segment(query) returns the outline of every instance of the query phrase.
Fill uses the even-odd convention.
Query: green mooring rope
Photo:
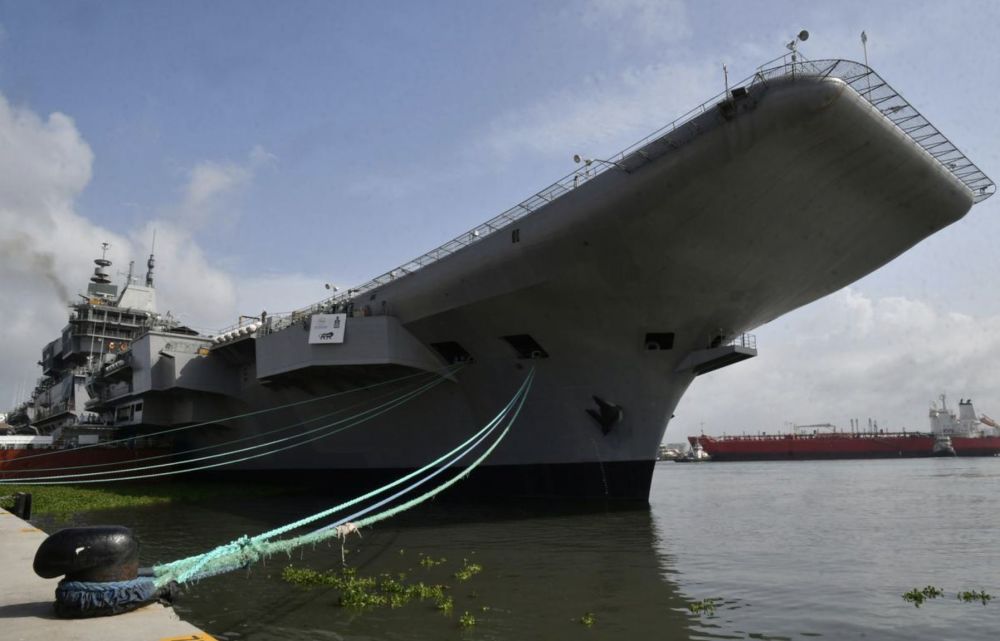
[[[213,425],[217,423],[231,421],[256,416],[294,407],[305,405],[387,385],[432,373],[438,373],[443,377],[450,376],[463,366],[459,364],[446,367],[432,372],[422,371],[379,382],[366,386],[351,389],[253,411],[219,418],[190,425],[175,427],[144,434],[79,446],[73,449],[78,450],[130,442],[137,438],[146,438]],[[19,457],[18,462],[53,455],[63,450],[52,450],[31,455]]]
[[[138,480],[176,475],[220,467],[259,458],[307,444],[346,430],[385,413],[407,402],[443,382],[445,378],[441,377],[379,405],[351,416],[294,435],[239,449],[205,456],[159,464],[104,471],[35,477],[17,477],[0,480],[0,484],[37,485],[88,484],[130,480]],[[231,456],[300,438],[320,431],[318,436],[243,457],[184,469],[176,469],[164,472],[107,477],[112,474],[121,474],[189,464],[217,458]],[[95,476],[105,476],[106,478],[86,478]],[[330,429],[345,423],[342,427]]]
[[[454,449],[418,470],[360,497],[252,538],[246,536],[202,554],[153,567],[156,585],[161,587],[173,581],[184,583],[244,568],[280,552],[290,554],[294,549],[336,538],[344,538],[350,533],[389,518],[423,503],[444,491],[469,474],[487,458],[507,435],[521,411],[534,377],[533,368],[507,406],[481,430]],[[484,440],[513,408],[513,412],[503,430],[489,446],[476,460],[440,485],[399,505],[358,520],[343,519],[313,532],[288,539],[273,541],[269,539],[387,491],[440,464],[452,456],[452,460],[432,473],[386,499],[349,517],[361,516],[395,498],[409,492],[448,468],[454,463],[468,454]]]
[[[9,470],[9,474],[45,472],[67,472],[71,470],[83,470],[101,467],[117,467],[117,469],[105,470],[99,474],[109,474],[136,471],[136,467],[121,467],[125,465],[175,458],[180,454],[184,455],[216,449],[237,443],[252,441],[300,427],[362,407],[372,402],[392,397],[401,397],[405,395],[395,391],[377,395],[373,398],[365,400],[297,422],[218,443],[187,449],[182,452],[171,452],[149,456],[143,456],[125,461],[114,461],[107,463],[89,463],[85,465],[68,465],[60,467],[34,467],[23,470]],[[6,479],[0,479],[0,484],[17,482],[16,476]],[[192,462],[190,458],[179,461],[174,461],[174,465]],[[347,421],[357,414],[342,420]]]

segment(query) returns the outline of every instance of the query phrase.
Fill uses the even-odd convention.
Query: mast
[[[106,258],[107,251],[110,246],[109,242],[102,242],[102,257],[94,260],[95,266],[94,273],[90,280],[96,284],[110,284],[110,279],[106,269],[108,267],[112,264],[111,261]]]
[[[153,275],[155,262],[154,254],[155,250],[155,239],[156,233],[154,229],[153,235],[153,239],[151,247],[151,252],[147,261],[147,271],[145,279],[145,285],[148,287],[153,287],[154,285]]]

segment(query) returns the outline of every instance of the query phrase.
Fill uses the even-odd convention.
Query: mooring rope
[[[0,473],[12,474],[75,470],[127,465],[132,465],[165,458],[175,458],[179,455],[185,455],[200,451],[228,446],[237,443],[260,438],[306,425],[360,407],[373,401],[398,394],[391,392],[324,414],[277,428],[223,442],[177,452],[113,462],[61,467],[5,470],[0,466]],[[16,484],[22,481],[40,481],[44,479],[77,478],[125,473],[148,469],[177,466],[224,456],[262,447],[305,435],[351,420],[365,413],[360,412],[354,415],[299,434],[251,447],[200,458],[176,460],[165,464],[104,470],[96,472],[59,475],[48,475],[41,477],[12,477],[0,480],[0,484]],[[445,380],[443,376],[430,384],[426,383],[412,391],[422,393],[438,382]],[[399,394],[390,403],[407,395]],[[14,462],[24,459],[20,458]]]
[[[519,397],[520,390],[502,411],[478,433],[450,452],[433,463],[426,465],[418,471],[366,494],[366,498],[388,491],[392,487],[417,474],[426,471],[465,446],[464,451],[460,452],[449,461],[427,476],[418,480],[402,490],[350,516],[341,519],[330,525],[315,531],[314,534],[330,528],[335,528],[356,519],[417,488],[447,469],[482,443],[502,420]],[[210,563],[214,558],[239,551],[246,546],[253,546],[276,536],[278,532],[291,530],[329,515],[363,499],[363,497],[354,500],[305,518],[289,525],[249,539],[242,537],[208,554],[197,557],[192,565],[177,575],[177,582],[185,582],[195,577],[204,578],[202,568]],[[213,571],[210,575],[218,573]]]
[[[252,538],[245,536],[208,552],[152,568],[156,587],[162,587],[173,581],[180,583],[197,580],[243,568],[280,552],[288,553],[297,548],[335,538],[344,538],[352,532],[389,518],[423,503],[444,491],[472,472],[491,454],[507,435],[521,411],[534,377],[533,368],[512,399],[487,426],[449,452],[419,470],[353,500],[257,536]],[[469,465],[438,486],[401,504],[359,520],[354,520],[413,490],[444,471],[469,454],[490,435],[509,413],[510,418],[505,427],[484,452]],[[288,539],[273,541],[269,539],[384,492],[443,463],[441,467],[426,477],[418,480],[387,498],[347,517],[309,533]]]
[[[449,376],[460,368],[460,364],[431,371],[422,371],[369,385],[292,402],[276,406],[214,419],[190,425],[174,427],[154,432],[74,447],[73,450],[81,450],[121,443],[127,443],[139,438],[148,438],[211,425],[222,422],[232,421],[326,400],[337,397],[375,388],[431,373],[438,373],[442,376]],[[18,457],[17,461],[22,461],[56,454],[65,451],[56,449],[26,456]]]
[[[397,396],[386,402],[348,417],[296,434],[251,446],[225,452],[153,465],[133,465],[150,460],[174,455],[169,454],[160,456],[122,461],[117,464],[128,463],[131,467],[100,471],[25,477],[17,476],[0,480],[0,485],[37,485],[81,483],[97,483],[105,481],[133,480],[199,471],[250,460],[303,445],[338,433],[374,418],[415,398],[446,380],[440,377],[413,390]],[[315,437],[289,446],[266,450],[255,455],[211,465],[202,466],[160,474],[147,474],[136,476],[109,476],[163,468],[176,467],[239,454],[304,437],[318,432],[324,432]],[[268,434],[289,429],[285,427],[275,430],[182,452],[180,454],[217,447],[245,440],[260,438]],[[320,416],[292,425],[296,427],[325,418]],[[44,470],[29,469],[20,471],[32,473]],[[338,429],[329,429],[344,423],[349,423]],[[49,468],[56,471],[76,468]],[[346,410],[341,409],[329,415],[334,415]],[[19,470],[12,470],[8,473],[16,474]],[[103,477],[94,480],[88,477]],[[86,479],[77,481],[65,479]]]
[[[307,444],[341,432],[379,416],[401,405],[441,383],[446,379],[442,377],[377,407],[340,420],[295,435],[232,451],[168,463],[115,470],[24,478],[0,479],[0,484],[17,485],[44,485],[87,484],[156,478],[207,470],[260,458]],[[193,463],[242,453],[319,432],[328,431],[308,439],[243,457],[190,468],[161,472],[103,478],[88,478],[94,476],[127,473]],[[329,429],[346,422],[347,424],[335,429]]]

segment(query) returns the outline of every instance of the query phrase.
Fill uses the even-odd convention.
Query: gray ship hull
[[[440,345],[458,345],[472,360],[438,386],[396,410],[325,439],[225,468],[237,473],[319,472],[333,478],[373,479],[422,466],[465,439],[498,414],[533,367],[536,381],[510,434],[469,481],[470,486],[503,494],[600,495],[645,499],[658,447],[678,401],[696,376],[756,354],[754,344],[727,345],[731,339],[840,288],[873,271],[934,232],[960,219],[973,205],[973,192],[852,88],[836,78],[775,79],[744,103],[714,108],[552,202],[420,270],[391,279],[352,300],[372,315],[347,320],[345,345],[308,345],[308,316],[277,331],[264,331],[228,346],[214,346],[207,361],[225,359],[228,374],[199,378],[196,358],[186,375],[130,389],[129,397],[146,399],[146,423],[173,426],[284,404],[414,372],[440,370],[450,358]],[[181,449],[223,442],[311,418],[319,409],[310,405],[269,415],[199,427],[180,439]],[[133,346],[135,372],[155,370],[162,344],[150,339]],[[351,402],[387,391],[381,389],[353,394]],[[353,353],[365,336],[375,337]],[[599,405],[613,408],[605,418]]]

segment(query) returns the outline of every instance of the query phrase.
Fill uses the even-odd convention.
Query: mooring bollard
[[[55,578],[64,574],[55,591],[55,614],[62,618],[82,618],[113,615],[127,612],[160,599],[170,600],[173,591],[169,587],[158,591],[152,577],[139,575],[139,542],[130,529],[122,526],[92,526],[63,529],[49,536],[38,548],[33,563],[34,571],[43,578]]]
[[[15,501],[13,506],[12,513],[25,521],[30,520],[32,507],[32,495],[29,493],[18,492],[14,496]]]

